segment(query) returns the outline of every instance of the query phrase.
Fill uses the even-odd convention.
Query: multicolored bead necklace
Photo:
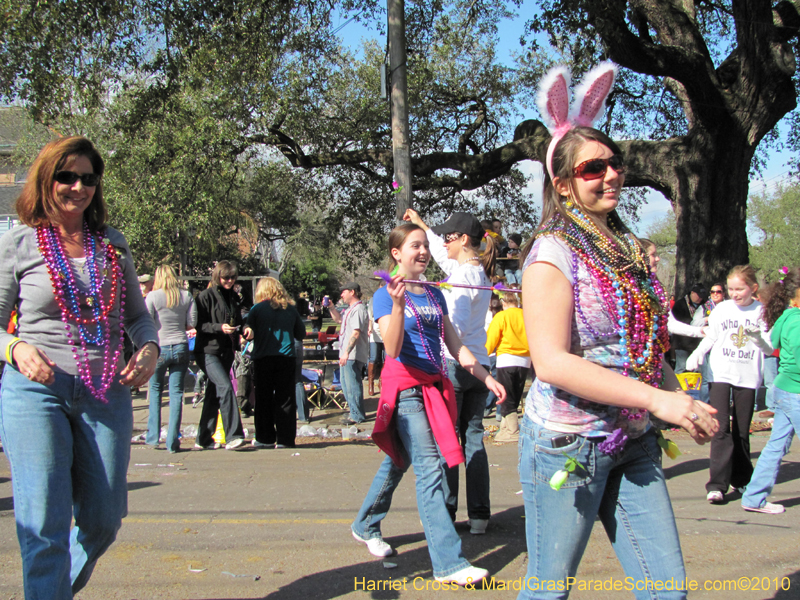
[[[40,226],[36,228],[38,247],[48,269],[56,301],[61,311],[61,317],[81,379],[94,397],[103,403],[107,403],[106,393],[116,375],[116,368],[122,349],[120,343],[112,353],[110,346],[111,329],[109,316],[115,306],[119,288],[119,339],[122,340],[123,318],[125,302],[125,287],[119,258],[115,247],[98,233],[92,233],[84,220],[83,229],[83,240],[85,260],[85,267],[88,271],[90,283],[88,295],[82,294],[76,283],[72,266],[65,252],[58,231],[52,226]],[[89,344],[102,347],[104,352],[103,369],[100,388],[93,386],[88,348]],[[92,318],[81,318],[81,301],[91,308]],[[107,278],[110,282],[110,292],[107,302],[103,296],[103,284]],[[98,243],[102,247],[104,269],[99,268],[97,257]],[[77,326],[82,356],[79,353],[72,329]]]
[[[424,335],[423,320],[431,322],[427,317],[422,317],[418,308],[411,298],[408,291],[405,292],[405,299],[406,303],[416,320],[422,346],[427,358],[435,365],[441,373],[446,374],[447,370],[446,364],[446,358],[444,350],[444,338],[443,311],[430,290],[425,286],[423,286],[427,301],[433,315],[432,320],[440,339],[440,355],[438,358],[434,356],[433,352]]]
[[[668,348],[667,316],[668,308],[666,295],[658,280],[650,271],[647,259],[641,247],[630,234],[619,232],[610,224],[612,239],[603,234],[594,222],[570,200],[565,205],[570,220],[565,220],[559,213],[551,219],[537,235],[553,235],[563,240],[573,251],[573,274],[577,282],[578,259],[584,263],[612,321],[616,323],[615,328],[607,332],[601,332],[592,327],[582,310],[578,285],[573,286],[574,302],[580,320],[594,337],[619,336],[625,375],[639,380],[655,387],[659,387],[662,377],[662,355]],[[640,411],[628,409],[628,419],[641,419]]]

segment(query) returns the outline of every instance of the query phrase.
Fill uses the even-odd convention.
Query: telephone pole
[[[396,218],[400,221],[407,208],[412,208],[412,180],[409,135],[406,51],[404,8],[404,0],[387,0],[388,18],[388,32],[391,90],[391,122],[393,147],[394,179],[401,187],[396,194]]]

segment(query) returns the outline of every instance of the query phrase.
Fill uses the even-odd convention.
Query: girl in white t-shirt
[[[713,504],[722,503],[729,487],[744,488],[750,480],[753,470],[750,458],[749,429],[753,412],[756,392],[762,381],[764,352],[771,353],[769,342],[761,334],[761,329],[766,327],[763,317],[762,304],[753,298],[758,289],[755,272],[750,265],[735,266],[728,275],[727,286],[730,299],[717,305],[710,315],[706,337],[687,360],[687,370],[696,370],[708,352],[712,376],[710,387],[710,404],[718,411],[717,418],[721,426],[710,443],[710,477],[706,487],[708,501]]]

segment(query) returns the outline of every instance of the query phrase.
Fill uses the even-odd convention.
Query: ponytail
[[[481,236],[469,237],[470,245],[477,250],[480,246],[483,240],[485,239],[486,244],[484,253],[480,255],[480,262],[486,275],[491,281],[494,277],[496,264],[499,253],[499,249],[497,243],[492,235],[485,235]]]

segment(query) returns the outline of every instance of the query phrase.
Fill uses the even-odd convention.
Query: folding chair
[[[308,401],[317,409],[323,409],[330,403],[322,383],[322,375],[323,371],[320,369],[308,369],[302,368],[302,380]]]
[[[325,389],[329,402],[331,402],[341,409],[347,409],[348,405],[343,392],[340,376],[340,368],[336,368],[333,373],[333,379],[331,385]]]

